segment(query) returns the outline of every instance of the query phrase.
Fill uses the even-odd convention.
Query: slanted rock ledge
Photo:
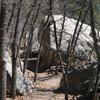
[[[19,94],[22,95],[26,95],[26,94],[34,92],[36,89],[32,82],[24,75],[20,69],[19,65],[18,67],[17,65],[17,78],[16,91],[19,96]],[[11,58],[8,52],[6,52],[6,56],[4,60],[5,60],[6,64],[7,74],[7,94],[10,94],[11,86],[12,71],[12,63]]]

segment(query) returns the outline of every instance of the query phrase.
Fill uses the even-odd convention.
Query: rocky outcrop
[[[88,62],[96,62],[97,58],[95,52],[93,50],[93,39],[90,34],[91,32],[91,27],[88,25],[84,23],[83,23],[81,31],[79,35],[79,37],[76,44],[75,51],[73,55],[69,55],[70,59],[72,65],[73,62],[75,66],[80,65],[85,62],[85,63]],[[45,40],[43,44],[46,46],[44,46],[42,45],[41,55],[40,60],[39,70],[43,70],[44,71],[43,69],[45,69],[45,70],[51,67],[52,66],[56,65],[55,59],[58,59],[54,56],[58,53],[57,52],[55,40],[54,27],[52,23],[53,22],[50,22],[50,26],[49,26],[46,28],[44,33],[47,35],[50,35],[49,39],[45,38],[44,40]],[[62,60],[65,64],[66,63],[67,55],[67,49],[70,39],[72,39],[75,28],[77,21],[78,20],[74,20],[76,19],[66,17],[65,20],[64,28],[62,36],[62,40],[60,49]],[[39,50],[40,42],[42,38],[41,33],[43,30],[43,26],[42,24],[44,23],[41,23],[40,27],[34,32],[34,36],[32,49],[33,53],[35,50]],[[62,15],[53,15],[54,19],[56,23],[57,39],[59,43],[60,34],[62,29],[63,17]],[[78,27],[77,31],[78,31],[81,24],[81,22],[80,21]],[[46,16],[44,21],[46,20],[47,16]],[[97,31],[96,28],[95,30]],[[32,67],[31,65],[30,67]]]
[[[21,71],[19,66],[17,66],[17,81],[16,88],[17,94],[24,95],[29,94],[27,93],[31,93],[36,90],[35,86],[33,84]],[[10,94],[11,86],[12,71],[12,63],[11,58],[8,52],[6,52],[5,63],[6,61],[7,75],[7,93]]]
[[[75,47],[75,52],[73,56],[74,57],[73,60],[75,57],[75,61],[74,61],[75,63],[77,58],[80,61],[86,60],[84,61],[88,62],[95,62],[96,60],[96,56],[94,52],[92,52],[93,44],[93,40],[90,34],[91,32],[91,27],[88,25],[84,23],[83,23],[80,34]],[[67,50],[67,49],[70,39],[72,39],[74,32],[77,21],[78,20],[76,20],[72,18],[65,17],[64,29],[63,31],[61,44],[60,51],[63,53],[65,53],[64,56],[62,53],[62,57],[63,62],[67,62],[63,60],[64,57],[67,52],[66,52]],[[52,23],[49,27],[50,27],[50,31],[47,31],[46,34],[50,34],[50,38],[49,42],[51,43],[47,43],[47,41],[45,41],[44,45],[45,43],[47,47],[46,52],[47,50],[50,54],[51,50],[57,51],[56,46],[55,40],[54,27]],[[54,19],[56,23],[56,26],[57,38],[59,44],[60,34],[62,30],[63,16],[61,15],[53,15]],[[80,27],[81,23],[80,21],[77,29],[77,31],[78,31]],[[45,19],[45,21],[47,17],[46,15]],[[44,55],[41,59],[43,58],[44,60]],[[50,64],[48,63],[49,66],[51,63],[50,61]],[[40,39],[41,41],[41,37],[39,37]],[[38,29],[41,30],[41,28]],[[43,45],[42,48],[44,48]],[[68,57],[64,58],[67,59],[67,58]],[[48,57],[49,59],[49,56]]]
[[[97,71],[97,67],[96,64],[86,64],[84,65],[83,65],[79,67],[72,70],[68,71],[68,90],[69,94],[75,94],[73,95],[82,94],[86,94],[90,92],[90,91],[93,87],[93,86],[95,79]],[[64,81],[64,79],[63,76],[60,82],[60,90],[64,91],[65,86]]]
[[[93,39],[90,34],[91,32],[91,27],[88,25],[84,23],[83,23],[80,34],[79,35],[76,45],[75,50],[74,56],[78,59],[79,57],[79,60],[84,59],[82,60],[86,60],[85,61],[90,59],[90,62],[92,62],[96,61],[96,58],[95,53],[94,55],[92,51],[91,53],[93,46]],[[72,19],[74,18],[65,17],[64,29],[63,31],[61,45],[60,50],[64,52],[68,51],[67,50],[67,49],[70,39],[72,39],[74,32],[77,21],[78,20]],[[59,41],[60,35],[62,27],[63,20],[63,16],[61,15],[55,15],[53,16],[55,21],[56,21],[56,27],[57,33],[58,43]],[[54,27],[53,25],[49,26],[51,27],[50,43],[51,45],[49,46],[55,50],[56,50],[55,38],[54,31]],[[81,23],[80,21],[77,29],[77,31],[78,31],[80,27]]]

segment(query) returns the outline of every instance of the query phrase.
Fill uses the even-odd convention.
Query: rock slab
[[[19,94],[22,95],[26,95],[26,94],[34,92],[36,89],[32,82],[24,75],[20,69],[19,65],[18,67],[17,65],[17,78],[16,89],[18,96]],[[8,52],[6,52],[6,56],[4,60],[5,60],[6,64],[7,74],[7,94],[10,94],[11,86],[12,71],[12,63],[11,58]]]
[[[97,71],[97,66],[93,64],[84,64],[86,65],[79,66],[79,67],[72,70],[68,71],[68,79],[67,77],[68,81],[68,90],[69,94],[76,95],[80,94],[83,95],[89,93],[93,87],[94,84]],[[64,79],[63,76],[60,82],[60,88],[63,92],[65,87],[64,80]]]

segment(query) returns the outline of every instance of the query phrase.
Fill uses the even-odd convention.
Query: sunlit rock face
[[[32,83],[22,72],[18,64],[17,69],[17,79],[16,88],[17,94],[24,95],[29,94],[27,93],[31,93],[36,90],[34,85]],[[12,63],[11,58],[8,52],[6,52],[6,57],[4,59],[6,63],[7,73],[7,93],[10,94],[11,86],[12,71]]]
[[[94,52],[91,53],[91,52],[93,48],[93,39],[91,35],[91,27],[88,25],[84,23],[83,24],[78,38],[75,48],[75,56],[80,58],[80,57],[86,60],[89,60],[90,58],[90,62],[95,62],[96,60],[96,56]],[[70,40],[72,40],[72,39],[74,32],[76,26],[77,20],[73,19],[74,18],[65,17],[64,29],[62,34],[62,38],[60,50],[64,52],[67,52],[67,48]],[[59,43],[60,34],[61,34],[63,20],[63,16],[61,15],[53,15],[54,19],[56,23],[56,27],[58,42]],[[56,47],[55,39],[54,30],[54,26],[52,22],[51,18],[50,18],[52,25],[51,23],[50,29],[50,33],[48,31],[48,34],[50,34],[50,42],[50,46],[47,47],[50,49],[50,47],[55,50],[57,50]],[[76,32],[77,34],[80,27],[81,23],[80,21]],[[45,20],[47,20],[47,16],[46,15]],[[97,33],[97,29],[95,29],[96,31]]]
[[[93,39],[91,35],[90,36],[91,32],[91,27],[88,25],[84,23],[83,23],[79,36],[79,37],[76,44],[75,51],[75,56],[79,57],[80,59],[80,57],[84,59],[84,58],[86,59],[90,59],[91,56],[91,61],[89,62],[94,62],[96,61],[96,57],[94,53],[91,54],[91,52],[93,48]],[[74,32],[76,26],[77,20],[76,20],[72,18],[65,17],[64,29],[62,34],[62,38],[61,47],[60,46],[61,51],[62,51],[66,52],[67,50],[68,45],[70,40],[72,40],[72,39]],[[56,25],[57,35],[58,41],[59,43],[60,34],[62,29],[63,17],[62,15],[55,15],[53,16],[55,21],[56,21]],[[55,49],[56,51],[56,47],[54,33],[54,27],[55,26],[51,25],[51,48]],[[81,23],[82,22],[79,22],[78,28],[76,32],[77,34],[80,27]],[[95,30],[97,31],[96,28]]]
[[[91,35],[91,27],[88,25],[84,23],[83,23],[78,39],[76,44],[75,49],[74,55],[73,56],[72,54],[73,58],[70,57],[72,62],[75,66],[79,65],[80,63],[80,65],[87,62],[91,62],[89,63],[96,62],[97,60],[97,58],[94,50],[93,49],[93,39]],[[61,47],[60,48],[62,59],[63,62],[66,63],[67,55],[67,49],[70,39],[71,41],[74,33],[74,32],[77,21],[78,20],[72,19],[74,18],[65,17],[64,29],[62,35]],[[46,34],[50,34],[50,44],[49,44],[45,42],[45,43],[47,47],[47,51],[49,51],[50,52],[49,54],[52,52],[50,51],[55,51],[52,53],[55,53],[57,51],[56,46],[55,40],[54,27],[51,17],[49,21],[49,22],[51,21],[50,25],[49,28],[50,26],[50,31],[47,31]],[[43,29],[41,29],[41,27],[44,28],[41,25],[44,23],[42,23],[38,29],[37,28],[35,32],[34,30],[34,35],[33,44],[32,49],[33,47],[33,51],[38,50],[39,50],[40,44],[41,36],[43,33]],[[53,15],[53,17],[56,23],[56,30],[57,34],[58,42],[59,43],[60,34],[62,29],[63,17],[62,15]],[[76,32],[77,34],[80,27],[81,23],[82,22],[79,22],[78,28]],[[45,23],[47,19],[47,15],[44,19],[44,21]],[[51,64],[53,60],[49,62],[51,63],[49,64],[47,64],[51,66],[50,64]],[[95,28],[96,32],[98,31]],[[39,35],[40,33],[40,37]],[[93,52],[91,51],[93,50]],[[52,58],[54,58],[53,56]],[[100,46],[99,47],[100,49]],[[75,64],[76,62],[76,65]]]
[[[92,46],[93,40],[91,36],[90,35],[91,31],[91,27],[89,25],[85,24],[83,24],[81,31],[79,36],[77,45],[76,46],[76,51],[79,50],[84,50],[82,51],[90,50],[90,48],[88,47]],[[74,20],[76,19],[66,17],[65,20],[64,28],[63,33],[61,47],[61,49],[66,51],[67,50],[68,40],[70,39],[74,32],[77,21],[78,20]],[[63,16],[61,15],[54,15],[54,18],[56,22],[56,25],[58,38],[59,40],[59,36],[62,28],[63,19]],[[56,47],[51,41],[51,46],[55,48]],[[79,29],[79,28],[81,24],[81,22],[79,22],[78,31]],[[53,28],[53,24],[51,27],[52,31],[55,30]],[[54,34],[53,31],[52,34]],[[52,37],[51,39],[53,40]]]

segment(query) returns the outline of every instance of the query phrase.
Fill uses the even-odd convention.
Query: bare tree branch
[[[25,59],[23,72],[24,74],[27,67],[27,61],[30,50],[32,45],[33,35],[34,27],[39,13],[42,0],[41,0],[38,6],[38,7],[35,17],[33,17],[32,25],[29,33],[30,33],[30,37],[28,49],[26,54]]]

